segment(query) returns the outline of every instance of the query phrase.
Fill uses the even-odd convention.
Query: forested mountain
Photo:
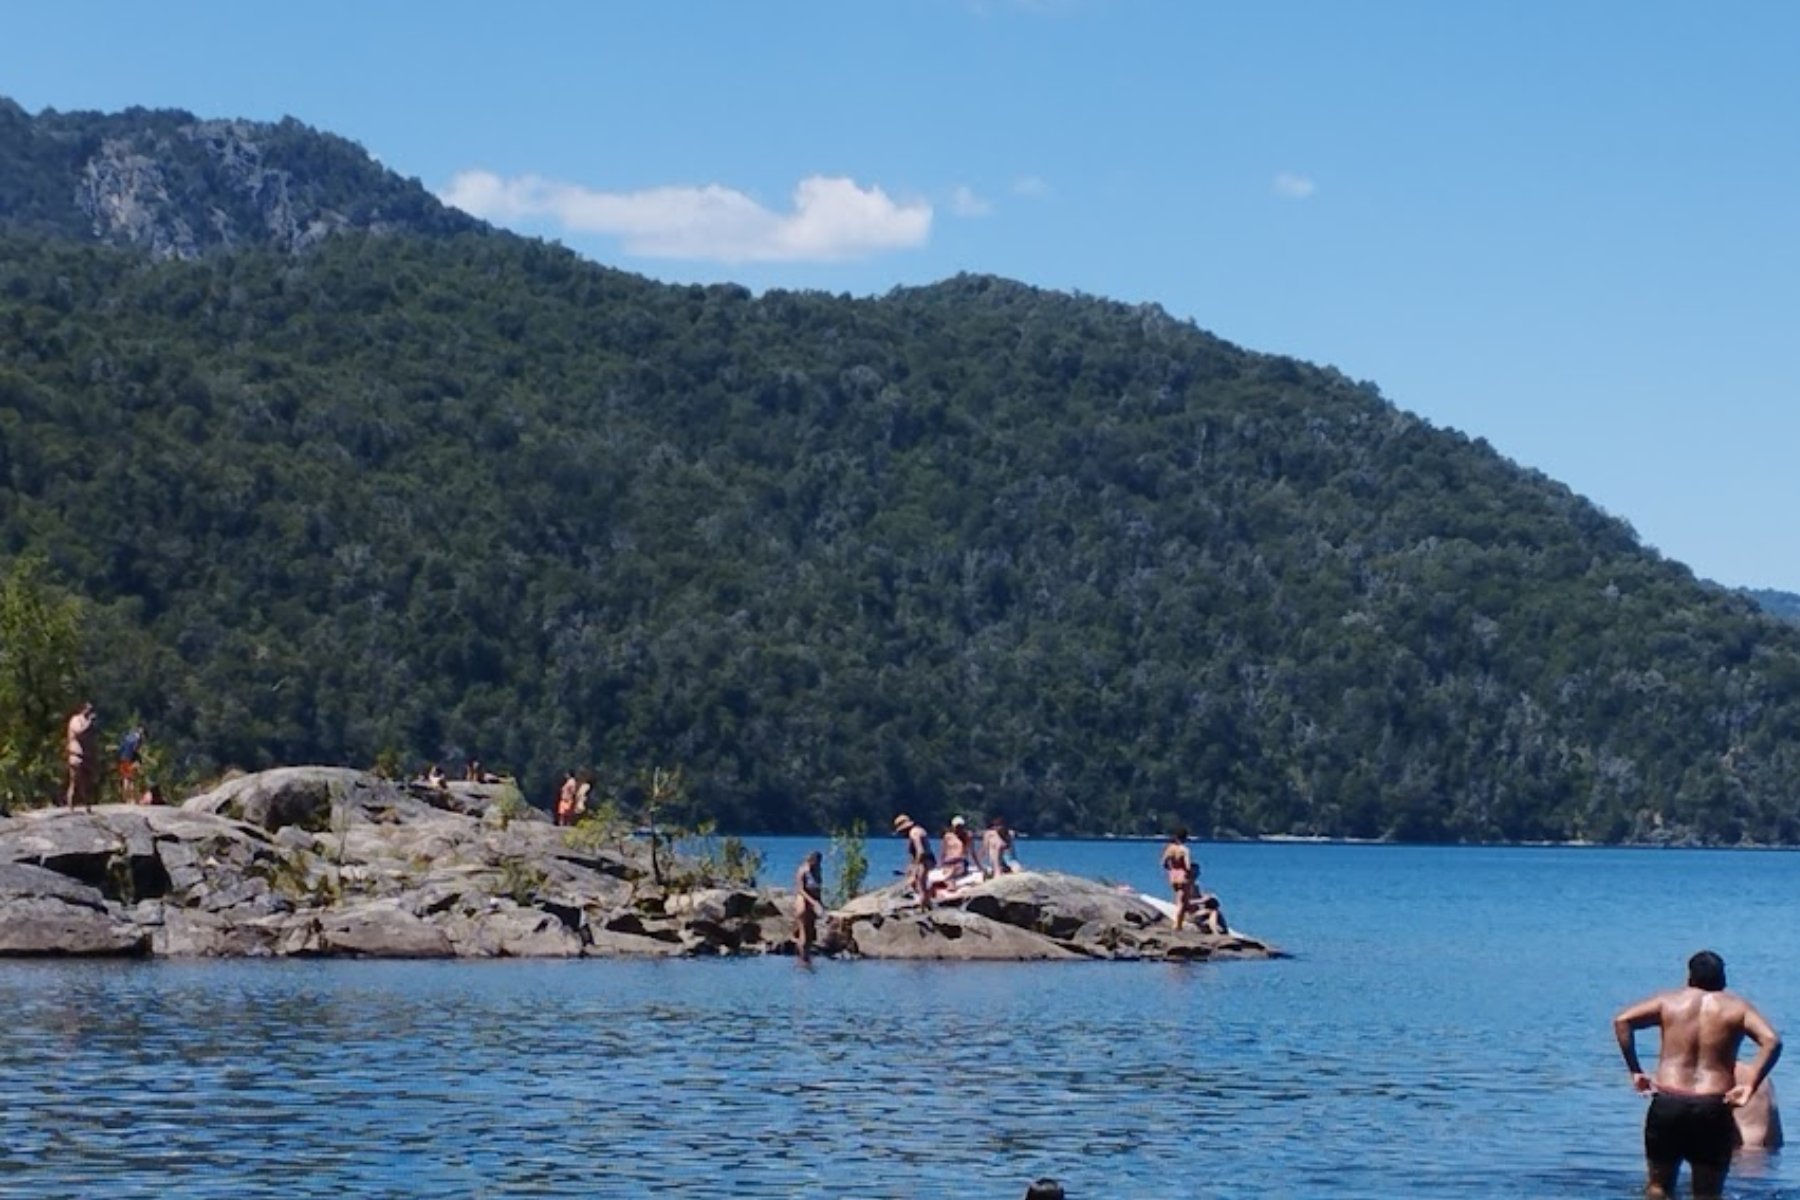
[[[1409,415],[1337,372],[1234,347],[1159,311],[970,275],[873,299],[661,285],[493,231],[340,232],[299,250],[252,245],[182,260],[53,237],[37,216],[0,242],[0,558],[41,553],[62,585],[91,602],[88,681],[112,721],[138,711],[187,773],[282,763],[479,758],[519,772],[540,802],[564,768],[593,764],[607,790],[649,764],[683,767],[695,809],[734,829],[814,830],[904,809],[927,819],[1002,809],[1029,831],[1146,832],[1178,819],[1209,835],[1316,834],[1407,839],[1800,842],[1800,632],[1642,547],[1627,525],[1482,444]],[[0,173],[0,197],[36,187]]]
[[[1745,589],[1745,593],[1764,611],[1791,622],[1800,622],[1800,595],[1773,589]]]

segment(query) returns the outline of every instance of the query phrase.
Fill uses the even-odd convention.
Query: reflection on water
[[[1606,1024],[1612,1009],[1669,973],[1659,946],[1644,980],[1606,976],[1643,952],[1598,926],[1589,945],[1568,916],[1555,942],[1528,913],[1513,923],[1482,919],[1490,905],[1516,906],[1520,858],[1465,895],[1470,859],[1414,878],[1401,922],[1389,909],[1396,881],[1309,880],[1330,857],[1262,859],[1262,926],[1302,955],[1282,963],[956,965],[755,961],[520,963],[0,963],[1,1197],[585,1196],[906,1197],[934,1194],[1015,1200],[1036,1175],[1058,1175],[1079,1198],[1488,1196],[1637,1197],[1642,1103],[1629,1094]],[[1776,1155],[1734,1175],[1734,1196],[1797,1195]],[[1758,996],[1777,1021],[1798,984],[1757,963]],[[1250,875],[1231,885],[1250,902],[1260,895]],[[1349,891],[1384,897],[1360,914]],[[1608,920],[1592,897],[1585,920]]]

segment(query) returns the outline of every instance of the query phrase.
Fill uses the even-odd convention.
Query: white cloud
[[[865,188],[844,177],[811,176],[796,185],[791,212],[773,212],[742,192],[717,185],[663,187],[628,193],[603,192],[529,175],[506,180],[486,170],[459,173],[439,198],[473,216],[498,222],[531,219],[547,220],[568,232],[617,236],[626,252],[639,257],[712,260],[726,263],[836,261],[922,246],[928,239],[933,212],[929,203],[897,203],[878,187]]]
[[[992,204],[965,185],[958,185],[952,192],[950,203],[951,210],[957,215],[967,217],[976,217],[989,215],[993,210]]]
[[[1036,176],[1025,176],[1014,181],[1013,188],[1015,194],[1026,197],[1043,197],[1049,195],[1052,190],[1049,184],[1041,178]]]
[[[1301,200],[1311,197],[1317,190],[1317,183],[1310,178],[1291,172],[1283,171],[1274,176],[1273,187],[1275,194],[1284,198]]]

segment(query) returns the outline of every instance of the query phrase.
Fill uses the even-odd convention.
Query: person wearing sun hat
[[[894,818],[894,828],[895,834],[907,838],[909,858],[907,873],[907,883],[917,897],[922,907],[931,908],[929,872],[937,863],[930,844],[930,836],[927,830],[903,813]]]

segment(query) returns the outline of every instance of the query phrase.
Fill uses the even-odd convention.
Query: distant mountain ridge
[[[27,232],[139,249],[158,260],[191,259],[219,250],[265,247],[287,252],[300,251],[339,231],[445,236],[486,230],[485,224],[443,205],[415,180],[406,180],[378,165],[356,144],[289,119],[273,124],[236,120],[203,120],[183,111],[133,109],[118,115],[46,112],[34,117],[12,101],[0,97],[0,224]]]
[[[459,217],[332,134],[139,112],[38,117],[0,132],[0,563],[30,552],[92,605],[90,679],[112,720],[143,714],[166,761],[188,774],[291,763],[483,762],[519,773],[539,801],[569,767],[593,766],[601,794],[630,795],[640,768],[680,766],[689,784],[682,813],[737,830],[809,831],[999,811],[1034,833],[1148,833],[1178,821],[1205,836],[1304,835],[1406,840],[1800,844],[1800,631],[1645,548],[1625,522],[1459,432],[1434,427],[1337,371],[1237,347],[1158,310],[968,275],[875,298],[659,284]]]
[[[1774,589],[1743,588],[1743,592],[1758,604],[1764,611],[1789,622],[1800,623],[1800,595]]]

